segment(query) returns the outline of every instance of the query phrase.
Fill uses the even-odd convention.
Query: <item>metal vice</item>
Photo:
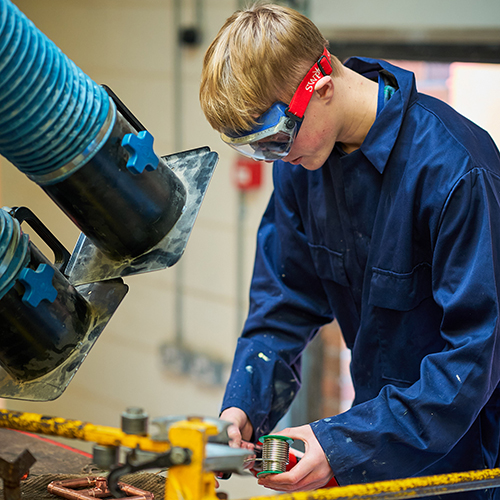
[[[110,450],[106,457],[118,457],[116,452],[120,446],[130,449],[125,464],[118,465],[117,460],[109,463],[111,470],[108,476],[108,489],[117,497],[124,496],[119,488],[119,480],[122,475],[153,468],[158,469],[168,468],[164,499],[169,500],[217,500],[214,471],[241,473],[252,452],[227,446],[227,422],[216,419],[207,419],[199,417],[165,417],[156,419],[151,422],[159,427],[159,432],[153,436],[143,433],[141,427],[145,422],[144,413],[135,420],[129,411],[125,420],[122,414],[122,429],[95,425],[79,421],[44,416],[36,414],[0,410],[0,427],[95,442],[98,450]],[[274,496],[254,497],[249,500],[279,499],[286,500],[335,500],[406,499],[500,487],[500,469],[487,469],[483,470],[391,480],[329,488]],[[11,480],[17,479],[34,463],[29,453],[24,453],[15,463],[8,466],[13,469],[7,477]],[[20,489],[11,481],[8,485],[9,491],[15,492]],[[135,428],[136,434],[129,433]]]
[[[216,482],[214,472],[230,472],[241,473],[251,452],[247,450],[229,447],[227,433],[228,423],[217,419],[197,417],[163,417],[152,420],[152,424],[157,426],[158,432],[151,436],[146,432],[147,415],[139,412],[132,413],[127,410],[122,416],[122,429],[96,425],[85,422],[45,416],[37,414],[0,410],[0,427],[30,432],[94,442],[94,461],[99,467],[111,469],[108,476],[108,489],[117,497],[124,496],[119,487],[120,476],[148,469],[168,469],[165,490],[165,500],[217,500],[215,488]],[[120,446],[128,449],[124,465],[118,463],[119,450]]]
[[[215,489],[216,483],[214,472],[242,472],[246,459],[252,454],[247,450],[231,448],[227,445],[227,423],[219,420],[196,417],[164,417],[152,422],[160,427],[160,433],[152,439],[168,442],[171,448],[164,454],[159,455],[152,460],[140,463],[135,460],[133,450],[128,456],[125,464],[117,467],[113,467],[108,477],[109,490],[118,496],[119,492],[117,486],[120,476],[148,468],[168,467],[165,489],[165,500],[218,500]]]
[[[216,425],[197,418],[193,418],[186,421],[182,421],[172,425],[169,432],[169,439],[172,445],[189,449],[191,453],[191,463],[170,468],[166,482],[165,500],[181,500],[189,498],[203,500],[216,500],[215,483],[215,477],[213,473],[205,469],[204,464],[206,458],[206,446],[210,436],[218,435],[219,431]]]

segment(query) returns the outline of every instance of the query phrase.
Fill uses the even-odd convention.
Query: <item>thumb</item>
[[[309,425],[302,425],[304,426],[286,428],[281,431],[273,433],[273,435],[287,437],[296,440],[300,440],[305,441],[311,436],[312,430]]]

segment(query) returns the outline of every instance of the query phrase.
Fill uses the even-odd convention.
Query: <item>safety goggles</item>
[[[312,97],[316,83],[323,77],[332,74],[332,68],[328,52],[325,47],[322,55],[309,71],[299,85],[293,96],[289,106],[281,102],[276,102],[263,114],[259,117],[257,125],[251,130],[239,135],[230,135],[222,133],[221,137],[223,141],[245,156],[258,160],[273,161],[284,157],[288,155],[303,119],[305,111]]]

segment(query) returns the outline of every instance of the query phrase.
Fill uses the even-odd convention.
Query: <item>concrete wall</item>
[[[496,0],[441,0],[437,2],[432,0],[380,0],[374,5],[373,0],[357,0],[349,2],[342,0],[312,0],[309,4],[309,15],[327,37],[334,37],[340,33],[355,31],[358,38],[367,36],[373,39],[382,39],[388,36],[419,41],[432,37],[437,40],[446,41],[453,39],[464,42],[473,38],[477,40],[492,39],[498,41],[500,37],[500,3]]]

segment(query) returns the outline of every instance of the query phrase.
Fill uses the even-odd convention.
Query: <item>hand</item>
[[[250,441],[253,433],[253,427],[244,411],[234,406],[223,411],[220,416],[220,419],[230,422],[232,424],[228,429],[228,434],[230,441],[230,446],[237,448],[241,447],[248,448],[253,445],[249,443],[244,443],[244,441]]]
[[[237,407],[232,407],[223,411],[220,416],[220,419],[231,423],[232,424],[228,429],[228,436],[230,440],[229,446],[237,448],[245,448],[254,451],[254,445],[248,441],[250,439],[253,433],[253,428],[245,412]],[[216,489],[220,486],[218,479],[222,478],[222,473],[216,473]],[[242,436],[243,436],[248,440],[243,442]]]
[[[309,424],[298,427],[285,429],[272,435],[282,435],[295,439],[302,440],[305,444],[305,452],[303,458],[290,471],[279,474],[271,474],[259,477],[259,484],[274,490],[291,492],[309,490],[320,488],[326,485],[333,476],[333,472],[322,448],[312,430]]]

